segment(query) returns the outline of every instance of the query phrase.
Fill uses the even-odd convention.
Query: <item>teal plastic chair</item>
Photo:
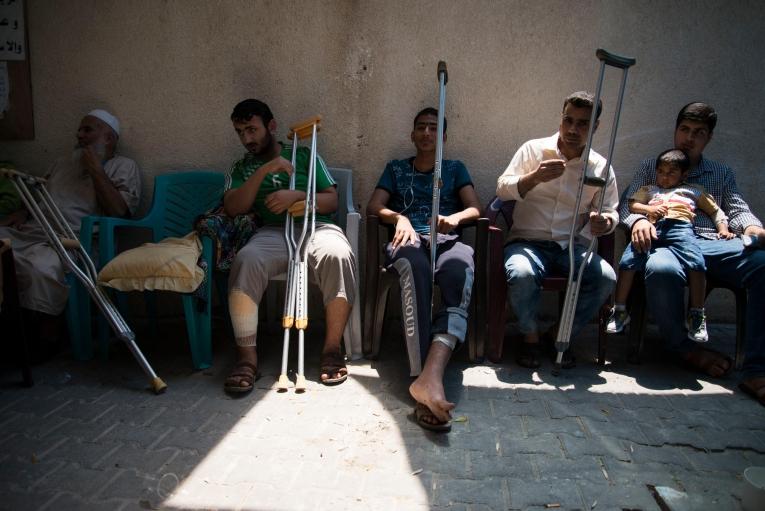
[[[219,204],[224,191],[225,175],[219,172],[201,170],[160,175],[155,178],[153,202],[149,213],[140,220],[90,216],[82,220],[80,235],[81,243],[91,253],[93,236],[97,231],[98,243],[98,266],[99,270],[116,256],[116,232],[118,228],[149,229],[152,233],[152,242],[158,242],[167,237],[182,237],[192,231],[195,218]],[[192,294],[182,294],[183,306],[194,369],[203,369],[212,366],[211,327],[211,281],[209,277],[213,268],[212,239],[203,236],[203,256],[208,268],[208,280],[202,302]],[[74,356],[83,360],[92,358],[91,317],[90,300],[87,291],[77,282],[70,289],[68,318]],[[108,352],[109,329],[104,319],[99,318],[99,348],[104,357]],[[151,299],[147,293],[147,301],[151,307]],[[118,303],[124,304],[124,300],[117,299]],[[115,291],[116,296],[123,294]]]

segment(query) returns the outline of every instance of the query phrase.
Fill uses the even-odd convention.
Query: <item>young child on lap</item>
[[[631,212],[645,215],[649,221],[655,224],[658,239],[652,242],[650,252],[662,247],[671,251],[682,265],[688,276],[689,295],[688,338],[697,342],[708,342],[704,308],[706,293],[705,263],[693,229],[693,223],[696,207],[714,219],[719,238],[730,239],[735,236],[728,230],[727,217],[711,197],[701,186],[684,182],[689,170],[690,162],[686,154],[676,148],[661,153],[656,159],[656,184],[641,187],[629,200],[629,208]],[[615,295],[615,305],[607,326],[607,333],[620,333],[629,322],[629,316],[626,310],[626,303],[636,272],[644,269],[648,254],[637,252],[630,243],[625,250],[619,264],[619,274]]]

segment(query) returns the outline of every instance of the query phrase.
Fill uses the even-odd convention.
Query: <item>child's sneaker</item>
[[[745,248],[757,248],[763,246],[763,240],[759,236],[755,235],[742,235],[742,241]]]
[[[613,308],[606,327],[606,332],[612,334],[617,333],[621,333],[630,322],[630,317],[626,309],[620,308],[621,309]]]
[[[688,338],[696,342],[703,343],[707,342],[709,340],[707,330],[704,309],[690,309],[688,317]]]

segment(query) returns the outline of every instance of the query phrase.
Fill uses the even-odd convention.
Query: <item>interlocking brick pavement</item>
[[[394,324],[388,326],[380,360],[350,363],[351,379],[336,388],[318,385],[318,331],[310,331],[306,362],[310,388],[303,395],[273,391],[279,368],[280,334],[260,339],[261,377],[252,393],[236,399],[222,393],[222,383],[234,359],[226,332],[216,335],[214,368],[191,372],[183,322],[172,321],[161,324],[162,342],[138,336],[146,355],[170,387],[165,395],[151,396],[137,366],[123,347],[114,345],[109,361],[75,362],[67,354],[34,369],[35,386],[28,389],[15,385],[16,373],[4,369],[0,397],[0,510],[133,509],[311,510],[336,508],[368,510],[456,510],[559,509],[660,509],[647,485],[666,486],[688,494],[694,509],[738,509],[744,468],[765,463],[765,409],[736,390],[735,374],[716,381],[664,364],[659,357],[646,357],[642,365],[628,364],[623,337],[611,338],[608,366],[600,367],[591,362],[597,341],[591,328],[575,347],[581,363],[556,379],[548,362],[537,371],[519,368],[508,357],[504,364],[467,364],[461,351],[447,369],[447,394],[457,405],[451,434],[441,435],[423,431],[413,422],[403,344]],[[732,326],[711,325],[711,338],[731,350],[735,331]]]

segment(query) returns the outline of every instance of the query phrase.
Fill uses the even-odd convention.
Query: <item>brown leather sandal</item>
[[[320,379],[322,384],[329,385],[336,385],[345,381],[348,377],[347,369],[343,355],[338,351],[334,352],[322,353],[320,360]],[[345,373],[338,377],[332,377],[338,373],[342,373],[343,369]],[[328,375],[328,379],[321,379],[322,374]]]
[[[253,389],[255,381],[259,380],[260,375],[255,365],[243,360],[239,360],[234,366],[231,372],[224,382],[224,391],[232,393],[248,393]],[[241,383],[245,383],[244,387]]]

